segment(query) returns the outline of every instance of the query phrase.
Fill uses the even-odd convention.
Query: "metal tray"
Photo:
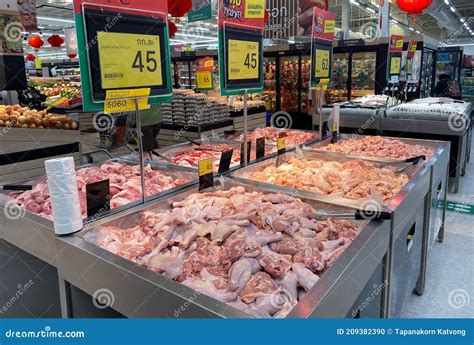
[[[238,170],[232,173],[232,177],[244,182],[248,181],[252,181],[263,187],[277,191],[290,193],[294,195],[352,208],[363,209],[366,207],[366,200],[355,200],[344,198],[340,196],[334,196],[317,193],[278,185],[274,185],[266,182],[260,182],[253,180],[250,176],[252,173],[261,171],[269,166],[284,163],[296,155],[299,159],[308,160],[318,160],[344,162],[354,160],[354,157],[333,155],[329,155],[317,152],[301,151],[299,153],[291,152],[266,160]],[[416,183],[417,178],[426,174],[426,166],[415,166],[408,173],[411,179],[396,195],[385,203],[382,208],[385,211],[392,211],[397,208],[400,202],[400,197]],[[370,161],[375,167],[384,167],[384,162]]]
[[[72,236],[57,238],[58,264],[59,274],[69,283],[92,295],[100,289],[107,289],[113,294],[115,302],[113,308],[127,317],[214,317],[235,318],[252,317],[245,313],[156,273],[137,265],[98,246],[85,240],[84,237],[104,226],[114,225],[127,227],[136,224],[142,212],[164,210],[169,209],[172,202],[181,200],[190,194],[197,192],[197,187],[191,187],[159,201],[152,205],[138,207],[123,214],[100,220],[94,227],[90,227]],[[380,265],[388,249],[390,236],[388,222],[366,221],[356,221],[358,236],[290,313],[287,318],[330,317],[346,317],[351,311],[358,297],[375,271]],[[251,183],[243,183],[222,177],[221,183],[225,189],[238,185],[253,191],[272,192]],[[317,209],[328,211],[347,211],[347,208],[329,205],[313,200],[303,200]]]

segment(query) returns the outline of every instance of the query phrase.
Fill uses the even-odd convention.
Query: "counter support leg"
[[[70,283],[66,281],[60,277],[58,277],[59,285],[60,298],[61,310],[62,318],[73,318],[72,308],[71,287]]]
[[[389,248],[383,260],[383,280],[384,286],[382,299],[381,314],[381,318],[390,318],[391,298],[391,276],[392,272],[391,265],[393,260],[392,259],[392,233],[390,236]]]
[[[414,292],[416,295],[420,296],[424,293],[426,278],[427,266],[427,262],[429,243],[430,225],[431,211],[431,207],[432,193],[428,193],[425,199],[424,214],[424,223],[422,240],[421,257],[421,264],[420,275],[417,282]]]
[[[445,185],[446,183],[446,189],[444,194],[444,198],[443,200],[444,204],[442,218],[442,224],[438,233],[438,242],[442,243],[444,240],[445,225],[446,219],[447,202],[447,198],[449,187],[448,188],[449,180],[449,164],[448,167],[446,176],[446,180]]]

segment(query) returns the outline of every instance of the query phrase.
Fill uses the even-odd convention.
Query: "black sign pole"
[[[247,158],[248,150],[247,144],[248,128],[248,116],[247,101],[248,91],[246,88],[244,91],[244,96],[243,100],[244,106],[244,115],[243,113],[244,119],[244,136],[243,140],[244,144],[244,166],[247,166],[249,162],[248,161],[248,156]]]
[[[136,127],[138,143],[139,151],[139,156],[141,184],[142,201],[144,205],[146,202],[145,186],[144,165],[144,160],[143,143],[141,125],[139,110],[138,99],[137,97],[134,101],[135,101],[135,111]]]

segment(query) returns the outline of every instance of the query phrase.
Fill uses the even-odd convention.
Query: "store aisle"
[[[473,318],[474,312],[474,215],[470,215],[453,212],[448,212],[446,221],[445,238],[443,243],[436,242],[428,259],[428,267],[425,293],[420,297],[413,295],[405,307],[401,315],[402,318]],[[474,161],[472,160],[467,167],[465,176],[461,178],[461,182],[458,194],[448,194],[448,200],[450,201],[474,205]]]

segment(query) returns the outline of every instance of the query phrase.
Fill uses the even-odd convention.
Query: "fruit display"
[[[45,101],[46,105],[52,107],[64,108],[73,106],[82,102],[82,95],[80,85],[80,83],[70,82],[72,83],[58,83],[53,85],[52,87],[39,85],[35,87],[42,94],[43,94],[49,98]]]
[[[0,127],[19,128],[44,129],[55,129],[78,130],[79,126],[78,122],[74,121],[65,115],[56,115],[42,111],[32,110],[26,107],[23,107],[17,104],[12,106],[8,105],[0,105]]]

